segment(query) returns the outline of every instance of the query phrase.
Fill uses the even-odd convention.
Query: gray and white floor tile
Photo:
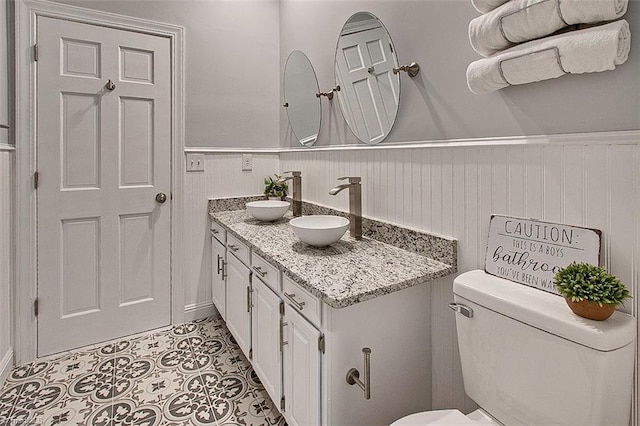
[[[286,425],[249,363],[219,316],[209,318],[139,335],[98,346],[87,347],[46,358],[14,368],[0,391],[0,426],[29,425],[56,425],[111,426],[120,425],[153,426],[157,425],[178,426],[194,425],[207,426],[234,425]]]

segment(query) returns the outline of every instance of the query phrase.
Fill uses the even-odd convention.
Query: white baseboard
[[[9,348],[0,361],[0,389],[4,384],[6,379],[11,371],[13,367],[13,348]]]
[[[186,322],[193,321],[199,319],[208,317],[213,315],[218,312],[215,307],[211,301],[207,302],[203,302],[194,304],[186,305],[184,309],[184,321]]]

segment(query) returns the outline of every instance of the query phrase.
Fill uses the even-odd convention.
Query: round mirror
[[[284,96],[288,119],[293,132],[298,141],[304,146],[311,146],[317,141],[321,123],[321,101],[316,95],[319,91],[316,75],[309,59],[303,52],[296,50],[291,52],[286,63],[284,73]]]
[[[398,110],[400,91],[400,76],[393,73],[393,68],[398,65],[397,59],[390,35],[380,20],[369,12],[358,12],[350,17],[345,24],[338,39],[335,57],[335,79],[341,90],[337,94],[344,117],[349,127],[356,137],[365,143],[374,144],[381,142],[389,133],[396,119]]]

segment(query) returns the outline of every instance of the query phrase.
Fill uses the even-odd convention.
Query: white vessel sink
[[[350,223],[348,219],[342,217],[329,215],[313,215],[294,218],[289,222],[292,229],[298,238],[304,242],[313,246],[320,247],[326,246],[338,241],[344,234],[348,228]]]
[[[246,207],[250,214],[255,218],[262,221],[274,221],[280,218],[288,211],[290,204],[289,202],[276,200],[261,200],[246,203]]]

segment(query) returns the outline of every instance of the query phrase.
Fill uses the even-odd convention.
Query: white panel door
[[[252,299],[253,303],[252,312],[252,334],[253,366],[266,390],[273,401],[278,402],[282,395],[282,358],[280,350],[280,307],[281,299],[259,279],[254,277]]]
[[[38,355],[41,356],[170,324],[170,195],[171,111],[170,46],[167,38],[43,17],[38,20],[37,105],[37,159],[40,185],[37,191],[38,201]],[[155,200],[158,193],[167,194],[163,204]]]
[[[340,98],[345,118],[353,129],[359,138],[369,143],[376,143],[382,140],[388,133],[395,119],[399,96],[399,85],[397,77],[393,76],[394,59],[386,30],[382,26],[377,28],[341,36],[339,49],[342,49],[336,56],[336,64],[339,70],[336,74],[340,79],[339,84],[346,94]]]

